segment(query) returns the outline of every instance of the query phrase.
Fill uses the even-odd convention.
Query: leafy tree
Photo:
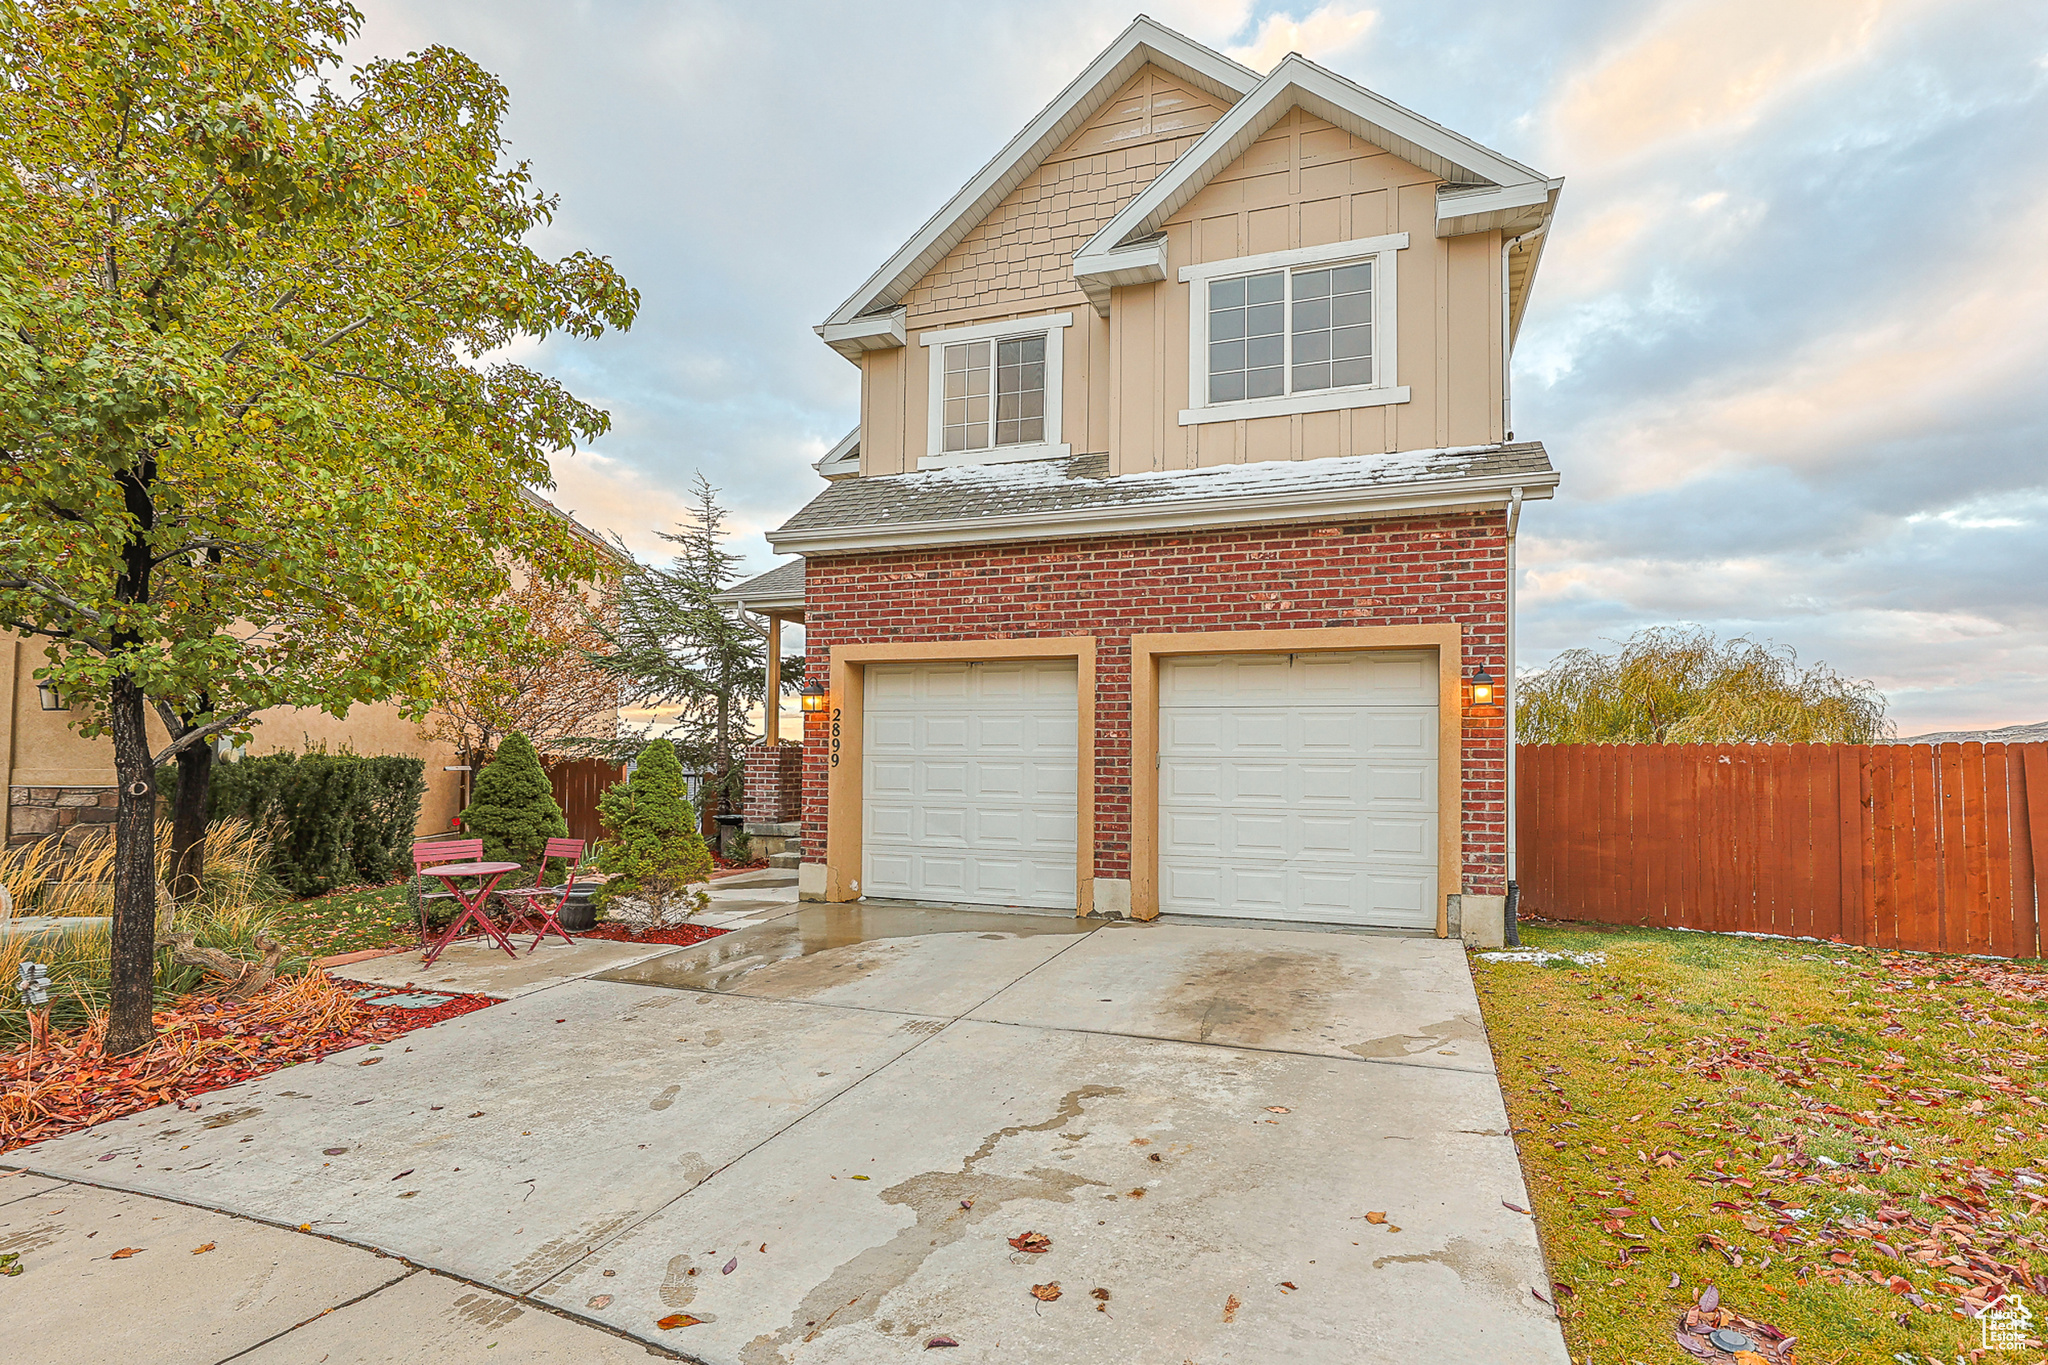
[[[1609,655],[1582,648],[1563,652],[1546,668],[1517,681],[1517,731],[1529,743],[1870,743],[1889,738],[1894,728],[1885,720],[1885,698],[1870,683],[1848,679],[1823,663],[1801,670],[1794,651],[1741,637],[1722,641],[1705,628],[1642,629]]]
[[[582,747],[565,741],[611,742],[616,738],[620,692],[619,678],[591,660],[607,649],[606,630],[617,614],[614,596],[618,574],[607,569],[594,587],[530,577],[507,590],[445,647],[422,679],[421,697],[433,699],[429,734],[452,742],[467,756],[490,752],[500,736],[516,731],[526,735],[541,752],[565,752]]]
[[[600,896],[604,902],[624,895],[668,903],[681,896],[689,884],[707,880],[713,863],[699,830],[697,812],[688,798],[683,770],[672,744],[658,739],[642,749],[630,780],[605,789],[599,799],[599,820],[612,837],[599,846],[597,868],[611,875]]]
[[[646,566],[622,580],[616,624],[607,631],[608,655],[596,662],[622,680],[630,705],[679,710],[666,734],[693,769],[711,774],[720,810],[739,805],[740,751],[755,739],[748,716],[766,683],[766,633],[736,608],[712,600],[735,581],[739,557],[725,547],[727,513],[717,500],[717,490],[699,473],[692,489],[696,505],[679,531],[661,537],[679,548],[669,567]],[[785,688],[801,686],[801,660],[793,656],[783,661]]]
[[[485,860],[518,862],[542,871],[540,864],[547,839],[568,837],[566,821],[533,744],[520,732],[508,734],[478,777],[469,803],[460,816],[465,831],[483,839]]]
[[[519,336],[594,335],[629,323],[638,299],[603,260],[580,254],[550,262],[523,244],[555,206],[504,153],[505,88],[459,53],[439,47],[333,79],[339,51],[362,21],[344,0],[126,0],[119,5],[22,0],[0,7],[0,623],[48,639],[46,675],[71,696],[81,733],[111,736],[120,790],[107,1052],[125,1055],[148,1043],[155,915],[153,767],[178,762],[177,819],[192,850],[216,735],[245,736],[265,708],[292,704],[344,714],[351,705],[393,697],[521,561],[546,578],[588,578],[590,549],[521,489],[549,485],[548,455],[601,434],[606,415],[519,365],[475,361]],[[151,705],[170,729],[170,744],[153,756],[143,718]]]

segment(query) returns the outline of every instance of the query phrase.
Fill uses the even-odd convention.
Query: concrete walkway
[[[697,947],[602,966],[593,980],[563,951],[546,983],[498,955],[507,1001],[395,1042],[214,1093],[198,1112],[153,1111],[10,1155],[37,1174],[187,1201],[339,1239],[363,1267],[316,1277],[326,1297],[388,1272],[360,1303],[293,1331],[342,1333],[298,1360],[450,1359],[422,1344],[430,1327],[505,1359],[459,1326],[516,1307],[529,1333],[588,1332],[577,1359],[608,1359],[623,1334],[717,1365],[902,1360],[940,1338],[958,1343],[961,1362],[1566,1362],[1554,1318],[1528,1291],[1546,1280],[1525,1195],[1462,952],[1454,942],[1241,926],[1144,925],[895,906],[795,906],[773,885],[721,891],[766,902],[726,913],[747,927]],[[6,1318],[37,1331],[58,1306],[31,1296]],[[1051,1239],[1042,1255],[1012,1249],[1026,1231]],[[470,1283],[405,1272],[377,1251]],[[0,1311],[31,1283],[0,1280]],[[83,1344],[53,1359],[115,1359]],[[181,1338],[211,1330],[195,1308]],[[0,1210],[68,1194],[51,1188]]]

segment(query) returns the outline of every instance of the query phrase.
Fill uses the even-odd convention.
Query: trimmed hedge
[[[410,870],[409,848],[426,785],[423,760],[415,757],[372,757],[316,752],[256,756],[214,765],[210,783],[209,816],[214,819],[242,816],[271,836],[270,871],[287,890],[298,896],[318,895],[343,885],[383,884]]]

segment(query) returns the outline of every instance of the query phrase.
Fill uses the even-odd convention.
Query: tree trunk
[[[110,687],[107,721],[112,735],[119,792],[113,872],[113,919],[110,961],[110,999],[105,1051],[108,1056],[123,1056],[146,1048],[155,1034],[152,1016],[156,930],[155,790],[142,693],[130,674],[117,677]]]
[[[210,743],[201,743],[180,751],[176,758],[177,777],[172,816],[168,887],[174,905],[188,904],[203,886],[207,845],[207,809],[211,770],[216,756]]]

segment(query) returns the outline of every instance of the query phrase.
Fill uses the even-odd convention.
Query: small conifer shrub
[[[641,902],[656,912],[658,923],[679,922],[704,904],[704,893],[690,891],[692,884],[708,881],[712,864],[711,855],[699,831],[697,812],[688,798],[684,775],[672,744],[660,739],[642,749],[630,781],[607,788],[599,797],[599,818],[610,837],[598,849],[597,867],[611,877],[600,893],[601,906],[629,900]]]
[[[466,832],[483,840],[485,861],[514,861],[539,872],[546,839],[568,836],[564,814],[553,796],[551,784],[530,741],[521,732],[507,735],[490,763],[478,775],[469,804],[460,817]]]

